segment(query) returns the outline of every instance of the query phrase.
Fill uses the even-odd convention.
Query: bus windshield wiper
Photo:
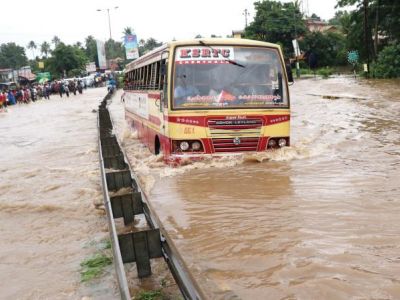
[[[247,67],[233,60],[229,59],[223,59],[223,60],[228,62],[228,63],[244,68]],[[200,40],[199,39],[199,43],[204,46],[210,48],[213,52],[216,51],[213,47],[205,43],[204,41]]]

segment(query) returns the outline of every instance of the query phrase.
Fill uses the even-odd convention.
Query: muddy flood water
[[[97,145],[97,114],[91,110],[96,109],[106,93],[106,88],[85,90],[83,95],[72,95],[68,98],[53,95],[50,101],[44,100],[29,104],[10,107],[7,113],[0,113],[0,284],[0,299],[91,299],[118,299],[118,292],[112,266],[108,266],[103,277],[87,283],[81,282],[81,261],[99,252],[108,236],[108,229],[104,212],[101,208],[102,196]]]
[[[117,130],[135,170],[140,176],[150,200],[196,278],[211,299],[400,299],[400,81],[370,81],[340,77],[325,80],[311,79],[297,81],[291,88],[292,121],[291,136],[292,146],[272,153],[193,163],[177,168],[165,167],[159,157],[151,156],[125,127],[122,106],[117,96],[110,108]]]

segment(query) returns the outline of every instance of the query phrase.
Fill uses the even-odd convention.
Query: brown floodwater
[[[376,81],[339,77],[325,80],[319,79],[298,80],[291,88],[292,121],[291,126],[291,147],[274,152],[219,160],[192,163],[176,168],[164,166],[161,157],[153,157],[126,128],[121,104],[117,98],[110,107],[117,130],[135,170],[139,175],[151,202],[201,286],[211,299],[400,299],[400,81]]]
[[[83,95],[72,95],[68,98],[53,95],[50,101],[44,100],[29,104],[10,107],[7,113],[0,113],[0,282],[0,299],[99,299],[118,299],[118,292],[112,265],[108,267],[104,276],[87,283],[81,283],[80,273],[82,261],[101,250],[103,241],[108,238],[108,229],[104,213],[101,209],[102,199],[97,143],[97,115],[91,111],[96,109],[106,93],[106,88],[85,90]]]

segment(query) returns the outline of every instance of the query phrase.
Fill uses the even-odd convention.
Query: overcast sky
[[[0,19],[0,43],[14,42],[25,47],[31,39],[40,45],[44,40],[50,42],[53,36],[57,35],[64,43],[71,44],[79,41],[84,42],[85,37],[92,34],[95,38],[104,40],[109,38],[109,32],[107,11],[97,11],[97,9],[110,8],[112,39],[121,40],[123,29],[128,26],[133,28],[139,39],[146,39],[151,37],[164,42],[174,39],[194,38],[198,34],[207,37],[213,34],[225,37],[234,30],[244,28],[245,20],[243,13],[245,8],[251,13],[248,20],[249,24],[254,16],[254,0],[121,0],[66,0],[62,1],[56,0],[6,0],[2,5],[2,11]],[[336,0],[308,0],[309,14],[315,13],[324,19],[328,19],[334,16]]]

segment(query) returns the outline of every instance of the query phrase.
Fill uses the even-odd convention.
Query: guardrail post
[[[155,258],[162,257],[161,242],[159,229],[153,229],[149,230],[118,235],[119,244],[121,251],[122,259],[124,263],[136,262],[137,267],[138,277],[142,278],[151,275],[151,270],[150,259]]]
[[[128,225],[134,221],[134,216],[143,213],[143,208],[141,196],[140,192],[127,193],[129,194],[110,197],[111,207],[112,205],[113,214],[114,218],[124,218],[124,225]]]

